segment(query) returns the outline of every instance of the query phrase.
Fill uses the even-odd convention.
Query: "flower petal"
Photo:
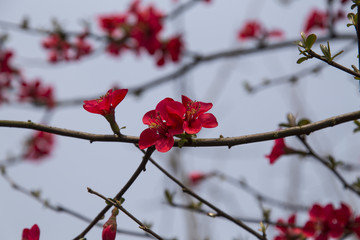
[[[167,152],[172,148],[174,144],[174,140],[172,136],[167,136],[169,137],[163,137],[157,140],[155,144],[156,149],[160,152]]]
[[[119,89],[114,91],[113,91],[111,95],[111,103],[113,108],[115,108],[125,97],[128,92],[128,89]]]
[[[139,143],[139,147],[140,149],[144,149],[149,147],[153,145],[158,141],[160,137],[156,132],[156,131],[149,128],[145,129],[140,135]]]
[[[201,121],[198,119],[194,119],[196,120],[188,121],[184,121],[184,129],[186,133],[191,134],[195,134],[199,132],[201,130],[202,126]]]
[[[205,113],[205,114],[200,115],[199,118],[203,127],[208,128],[213,128],[218,126],[218,123],[215,116],[213,114],[209,113]]]

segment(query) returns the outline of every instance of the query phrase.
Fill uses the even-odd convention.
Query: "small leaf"
[[[301,119],[300,119],[297,124],[299,126],[303,126],[311,123],[312,122],[308,119],[305,118]]]
[[[332,57],[332,60],[336,57],[343,53],[345,51],[342,50],[336,54]]]
[[[308,57],[302,57],[297,60],[297,64],[300,64],[305,61],[308,60]]]
[[[306,46],[306,47],[309,51],[317,39],[317,36],[314,34],[312,34],[308,36],[305,42]]]
[[[353,132],[355,133],[359,131],[360,131],[360,121],[356,120],[354,120],[354,122],[357,126],[358,127],[354,129]]]
[[[174,204],[173,203],[173,199],[174,193],[170,193],[170,191],[166,189],[164,192],[165,198],[170,205]]]
[[[331,55],[329,50],[325,45],[321,44],[320,43],[320,48],[322,52],[323,53],[326,60],[330,61],[331,59]]]

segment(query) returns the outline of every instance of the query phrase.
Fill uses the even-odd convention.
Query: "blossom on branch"
[[[253,20],[245,23],[245,25],[239,30],[238,35],[239,40],[244,41],[244,40],[253,39],[263,40],[269,38],[273,38],[275,37],[280,38],[284,35],[282,31],[280,30],[274,30],[268,31],[263,27],[261,23],[255,20]]]
[[[26,150],[23,156],[26,159],[33,161],[37,161],[49,156],[54,148],[55,138],[54,140],[54,135],[50,133],[41,131],[37,131],[26,143],[27,145]]]
[[[178,62],[181,58],[183,51],[183,42],[179,34],[178,35],[165,39],[161,38],[161,33],[163,29],[163,20],[165,15],[152,5],[151,4],[146,7],[141,6],[141,0],[135,0],[129,7],[127,11],[123,13],[99,16],[99,23],[100,27],[107,35],[108,43],[106,49],[107,52],[115,56],[119,56],[124,50],[129,50],[138,55],[144,51],[155,58],[157,66],[163,66],[169,59],[173,62]]]
[[[32,81],[30,81],[22,80],[20,88],[19,97],[19,101],[22,102],[29,102],[35,105],[44,105],[48,107],[48,108],[52,108],[55,106],[55,102],[54,98],[53,89],[51,86],[45,87],[42,83],[40,79],[36,79]]]
[[[142,150],[155,144],[156,149],[161,152],[166,152],[170,150],[174,144],[174,136],[185,138],[189,136],[188,134],[194,134],[199,132],[202,127],[208,128],[212,128],[218,125],[217,121],[214,115],[206,112],[211,109],[212,104],[208,103],[193,101],[186,96],[182,96],[182,103],[181,103],[170,98],[166,98],[159,102],[154,110],[152,110],[146,113],[143,118],[143,123],[149,126],[149,128],[144,130],[140,135],[139,146]],[[181,136],[180,134],[184,135],[186,136]]]
[[[22,240],[39,240],[40,234],[40,230],[37,224],[35,224],[30,228],[32,229],[25,228],[24,230],[23,228],[22,236]]]
[[[118,210],[119,209],[115,208],[112,210],[112,214],[107,221],[103,226],[102,236],[102,240],[114,240],[116,236],[117,225],[116,221],[116,217],[118,214]]]
[[[79,60],[80,58],[89,54],[92,52],[92,47],[89,42],[86,41],[86,37],[88,36],[88,33],[85,29],[84,33],[77,36],[74,43],[69,42],[66,33],[62,32],[57,32],[50,34],[47,38],[43,40],[42,44],[43,48],[48,49],[48,61],[52,63],[63,61]]]
[[[276,160],[284,154],[285,154],[285,149],[288,147],[285,144],[284,138],[278,138],[280,139],[275,139],[275,143],[270,154],[265,156],[267,158],[270,160],[270,164],[276,163],[275,162]]]
[[[210,175],[200,172],[195,171],[190,173],[189,174],[188,176],[190,184],[192,185],[196,185],[198,184],[207,178]]]
[[[186,111],[184,121],[184,129],[186,133],[190,134],[194,134],[198,133],[201,129],[202,127],[209,128],[213,128],[218,126],[217,120],[216,119],[214,115],[210,113],[205,113],[208,111],[213,107],[212,103],[206,103],[198,101],[193,101],[189,98],[183,95],[182,96],[182,102],[186,109]]]
[[[276,236],[275,236],[274,240],[300,240],[305,239],[305,237],[301,228],[300,227],[296,227],[296,215],[294,214],[292,214],[286,222],[282,219],[279,219],[276,224],[276,228],[280,233]]]
[[[143,118],[143,123],[150,127],[146,129],[140,134],[139,145],[140,149],[144,149],[154,145],[156,149],[160,152],[166,152],[170,150],[174,144],[174,135],[183,133],[183,116],[185,112],[185,107],[179,102],[175,101],[170,98],[166,98],[159,102],[154,110],[152,110],[146,113]]]
[[[112,129],[115,134],[120,135],[120,130],[115,120],[115,109],[120,102],[124,99],[128,91],[128,89],[120,89],[114,90],[110,89],[105,95],[100,97],[99,99],[91,100],[85,100],[83,106],[84,109],[90,113],[99,114],[105,117],[108,122],[109,122]]]
[[[0,49],[0,104],[3,102],[7,101],[7,97],[5,95],[5,91],[10,90],[13,76],[15,76],[19,75],[19,70],[14,67],[10,64],[11,59],[13,56],[13,52],[9,50],[6,50]]]

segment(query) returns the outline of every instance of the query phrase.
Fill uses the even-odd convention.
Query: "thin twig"
[[[287,202],[276,199],[265,195],[260,192],[248,184],[246,181],[237,179],[220,172],[215,172],[213,176],[217,176],[218,178],[234,185],[241,188],[242,189],[247,192],[260,201],[269,203],[271,205],[279,207],[283,209],[287,209],[295,211],[302,211],[306,212],[311,208],[308,206],[306,206]]]
[[[153,231],[139,220],[133,215],[129,212],[121,205],[109,198],[107,198],[101,194],[95,191],[88,187],[88,192],[97,196],[105,200],[113,206],[116,207],[139,225],[139,228],[153,236],[157,239],[162,240],[163,240],[163,238]]]
[[[261,240],[265,240],[266,238],[255,230],[254,230],[248,226],[240,220],[233,217],[220,209],[214,205],[198,195],[190,189],[188,188],[168,172],[163,168],[154,160],[150,157],[149,161],[162,172],[175,183],[179,186],[181,187],[183,192],[186,193],[195,198],[215,211],[216,211],[216,214],[214,214],[208,215],[214,217],[219,216],[223,217],[227,219],[235,224],[239,226],[257,238]]]
[[[29,190],[22,186],[18,183],[13,180],[7,173],[5,169],[5,168],[0,166],[1,172],[1,174],[3,177],[13,189],[22,193],[32,198],[41,204],[45,207],[53,211],[58,212],[65,213],[71,216],[81,220],[85,222],[90,223],[91,219],[73,210],[68,208],[61,205],[55,205],[51,204],[49,200],[41,197],[41,192],[39,191]],[[124,234],[132,236],[147,238],[151,237],[147,234],[126,230],[120,229],[118,227],[116,231],[120,234]],[[96,226],[102,228],[102,224],[98,223],[97,222]]]
[[[352,192],[360,196],[360,190],[355,189],[352,185],[347,182],[344,178],[337,170],[335,166],[331,166],[330,162],[323,158],[318,155],[312,148],[308,143],[304,137],[300,136],[298,136],[298,138],[303,144],[307,149],[310,155],[316,159],[333,173],[343,185],[344,189],[348,189]]]
[[[126,184],[124,186],[114,198],[115,201],[120,200],[126,191],[128,190],[138,177],[142,171],[145,171],[145,168],[148,161],[155,149],[154,147],[149,147],[145,153],[145,154],[140,164]],[[102,219],[102,218],[105,214],[111,207],[111,205],[107,205],[93,220],[78,236],[74,238],[74,240],[78,240],[84,237],[93,227],[98,221]]]

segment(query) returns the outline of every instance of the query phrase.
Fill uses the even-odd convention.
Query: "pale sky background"
[[[315,121],[359,109],[359,95],[357,82],[344,73],[329,67],[319,74],[303,78],[295,85],[288,84],[269,88],[252,95],[248,94],[243,87],[245,79],[252,84],[260,83],[263,79],[283,76],[320,63],[314,59],[297,65],[298,51],[296,45],[274,52],[262,52],[243,57],[214,61],[200,66],[177,81],[164,84],[146,92],[139,98],[129,95],[116,109],[117,124],[126,127],[122,134],[138,136],[145,127],[141,121],[143,114],[154,108],[159,101],[168,96],[180,101],[183,94],[200,101],[214,103],[211,112],[218,118],[219,126],[213,129],[203,129],[198,137],[238,136],[275,130],[280,122],[286,122],[286,114],[290,112],[300,118],[305,117]],[[130,144],[90,142],[64,137],[56,137],[56,148],[51,157],[38,164],[27,162],[8,168],[8,174],[21,185],[30,189],[41,189],[42,195],[52,203],[63,205],[92,219],[104,206],[104,201],[86,191],[87,186],[109,197],[117,193],[131,175],[141,160],[142,154]],[[230,148],[185,148],[180,150],[179,164],[185,173],[195,170],[208,171],[219,170],[239,179],[244,179],[266,195],[283,200],[306,205],[348,202],[358,214],[360,210],[359,199],[353,194],[343,190],[341,185],[330,172],[311,158],[283,157],[274,165],[270,165],[264,155],[270,152],[274,141],[269,141]],[[131,53],[124,53],[120,58],[114,58],[104,53],[76,63],[50,65],[45,62],[46,54],[39,43],[43,37],[0,28],[0,32],[7,32],[11,36],[5,46],[15,50],[14,64],[20,67],[29,79],[38,77],[55,87],[57,99],[62,100],[84,97],[100,96],[115,84],[125,88],[135,86],[174,71],[179,65],[167,64],[165,68],[157,69],[153,59],[145,54],[137,58]],[[237,32],[247,19],[260,19],[268,29],[278,28],[284,30],[287,39],[299,39],[307,15],[312,8],[324,9],[325,1],[295,0],[283,5],[280,0],[213,0],[212,4],[200,3],[177,19],[166,23],[164,35],[182,32],[188,50],[205,54],[241,47],[253,47],[252,42],[239,42],[236,38]],[[165,206],[163,194],[165,188],[176,192],[176,203],[186,203],[187,197],[151,164],[125,195],[124,207],[142,221],[153,224],[154,231],[165,238],[189,239],[186,222],[197,227],[196,239],[253,239],[245,231],[226,220],[201,216]],[[36,201],[13,189],[4,180],[0,180],[1,199],[0,206],[0,239],[21,239],[22,228],[38,224],[41,230],[40,239],[73,239],[88,225],[70,215],[56,213],[42,206]],[[18,23],[25,16],[29,17],[31,26],[50,28],[50,20],[55,17],[66,29],[79,31],[81,20],[91,21],[94,32],[100,33],[96,20],[98,15],[125,11],[130,1],[72,1],[20,0],[12,1],[0,0],[0,20]],[[194,189],[203,197],[234,216],[243,217],[261,218],[261,213],[257,203],[252,196],[226,183],[212,179]],[[320,131],[309,136],[309,141],[318,153],[325,156],[330,154],[349,163],[360,164],[359,134],[351,134],[356,125],[349,123]],[[92,133],[111,134],[111,130],[103,117],[86,112],[81,105],[56,109],[49,124],[53,126]],[[31,130],[0,128],[0,159],[20,153],[22,141],[31,134]],[[0,106],[0,119],[41,122],[44,110],[22,105],[10,106]],[[133,221],[120,213],[118,217],[118,226],[122,229],[141,232]],[[153,158],[170,171],[170,159],[177,150],[166,153],[154,153]],[[357,64],[355,44],[353,49],[338,60],[345,65]],[[154,2],[159,9],[167,12],[176,6],[172,0],[144,1],[144,3]],[[273,208],[272,219],[287,218],[292,212]],[[345,47],[350,41],[331,42],[333,53]],[[101,239],[101,228],[93,228],[86,239]],[[341,21],[336,28],[342,32],[353,33],[352,29],[346,29],[346,21]],[[293,136],[285,140],[293,148],[302,148]],[[344,173],[351,183],[359,173]],[[135,237],[118,235],[116,239],[142,239]],[[305,219],[306,215],[299,215],[301,225]],[[272,237],[274,232],[269,228],[269,233]],[[314,49],[320,52],[317,44]]]

